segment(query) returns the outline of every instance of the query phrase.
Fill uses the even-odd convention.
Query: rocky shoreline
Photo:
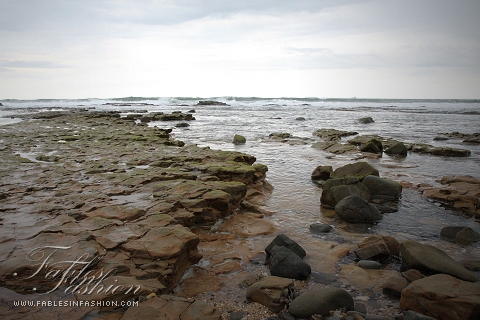
[[[270,217],[273,213],[261,207],[274,188],[266,181],[267,166],[255,163],[255,157],[243,153],[188,146],[172,137],[171,130],[145,126],[148,121],[192,121],[194,110],[169,114],[137,114],[121,117],[120,113],[78,109],[67,112],[55,111],[26,115],[23,122],[0,128],[2,171],[0,190],[0,309],[7,319],[49,318],[94,319],[246,319],[430,319],[411,310],[440,319],[469,319],[478,315],[480,299],[476,260],[471,259],[461,265],[441,250],[415,241],[398,241],[392,237],[372,235],[353,245],[334,245],[324,242],[314,250],[301,247],[287,235],[281,233]],[[386,212],[394,212],[403,188],[398,182],[382,178],[377,170],[363,161],[339,168],[321,166],[312,172],[312,179],[323,188],[321,202],[326,211],[348,223],[375,224]],[[422,194],[478,218],[478,180],[466,177],[446,177],[442,180],[443,188],[423,187]],[[347,144],[339,144],[340,138],[356,133],[327,129],[315,133],[325,141],[316,147],[335,153],[358,152],[374,153],[382,145],[389,149],[400,143],[377,137],[358,137]],[[67,308],[48,308],[14,307],[14,300],[42,300],[108,301],[112,300],[138,302],[136,307],[87,306]],[[391,153],[402,155],[405,150],[451,156],[468,156],[465,150],[409,145]],[[442,230],[442,235],[463,246],[479,240],[474,231],[463,228]],[[309,265],[321,256],[326,257],[324,270],[316,270]],[[311,231],[321,234],[331,230],[330,225],[310,225]],[[445,287],[436,288],[436,282],[460,288],[450,296]],[[457,318],[443,311],[446,300],[449,310],[456,310]],[[288,139],[292,136],[276,134],[273,138]],[[386,304],[374,302],[381,294]],[[425,298],[435,307],[425,308]]]

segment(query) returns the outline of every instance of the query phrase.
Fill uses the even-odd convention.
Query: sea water
[[[392,235],[400,240],[411,239],[432,243],[454,254],[479,254],[480,244],[475,244],[465,249],[460,249],[440,239],[440,229],[447,225],[468,225],[480,233],[480,225],[473,218],[444,207],[436,202],[424,199],[416,186],[422,184],[439,185],[438,180],[447,175],[470,175],[480,179],[480,145],[462,143],[461,139],[433,140],[438,134],[451,132],[470,133],[480,132],[480,100],[402,100],[356,99],[288,98],[249,98],[227,97],[199,98],[153,98],[131,97],[118,99],[46,100],[1,100],[0,115],[6,117],[0,123],[19,121],[15,115],[31,111],[64,110],[77,107],[99,110],[118,110],[124,114],[138,112],[155,112],[192,111],[196,120],[189,122],[189,127],[177,128],[174,122],[152,122],[148,125],[172,129],[174,137],[187,143],[222,150],[235,150],[256,156],[257,162],[268,165],[267,179],[274,187],[274,191],[266,203],[266,208],[275,213],[271,218],[282,232],[292,235],[301,242],[308,242],[311,235],[308,226],[316,222],[328,223],[335,227],[341,227],[342,231],[325,236],[327,240],[341,237],[348,240],[348,233],[357,235],[380,234]],[[413,187],[403,189],[397,212],[384,214],[383,218],[378,224],[370,226],[347,225],[336,219],[326,216],[320,205],[321,188],[312,183],[310,176],[315,167],[322,165],[330,165],[334,168],[360,160],[357,154],[334,155],[312,147],[320,139],[312,135],[316,129],[331,128],[348,131],[357,131],[360,135],[373,134],[409,143],[425,143],[437,146],[469,149],[472,155],[464,158],[444,157],[412,153],[403,159],[388,157],[361,159],[369,162],[379,170],[380,176],[402,182]],[[276,141],[269,139],[269,135],[276,132],[286,132],[297,138],[294,143]],[[243,145],[234,145],[232,141],[234,134],[244,135],[248,141]],[[196,105],[201,100],[215,100],[227,105]],[[360,124],[357,119],[369,116],[375,121],[369,124]]]

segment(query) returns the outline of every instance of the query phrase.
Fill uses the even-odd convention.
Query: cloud
[[[0,60],[0,67],[5,68],[12,68],[35,69],[46,69],[67,68],[68,66],[64,64],[54,62],[46,61],[16,61]]]

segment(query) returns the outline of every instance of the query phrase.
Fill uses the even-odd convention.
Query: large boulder
[[[383,146],[382,142],[376,139],[372,139],[365,144],[360,147],[360,151],[365,152],[376,153],[380,154],[383,153]]]
[[[412,240],[406,240],[401,243],[400,250],[402,254],[403,264],[407,269],[415,269],[432,273],[444,273],[466,281],[474,282],[479,281],[479,278],[472,272],[468,270],[449,256],[442,250],[427,244],[422,244]]]
[[[401,184],[395,181],[378,177],[379,176],[369,175],[363,179],[362,184],[366,186],[370,192],[371,196],[371,200],[388,201],[399,200],[402,190]]]
[[[368,163],[361,161],[363,162],[358,162],[350,164],[337,168],[331,175],[331,179],[337,179],[349,177],[355,177],[361,180],[369,175],[379,176],[379,171]]]
[[[325,317],[330,315],[330,312],[344,307],[348,311],[354,309],[354,301],[350,294],[345,289],[331,287],[327,287],[303,293],[291,302],[288,312],[294,317],[297,318],[308,318],[312,315],[319,314]]]
[[[275,276],[300,280],[306,280],[309,276],[311,272],[311,267],[299,257],[296,253],[289,249],[285,247],[281,246],[276,246],[271,250],[271,254],[269,262],[270,273]]]
[[[291,279],[273,276],[269,276],[264,279],[253,284],[247,289],[246,295],[247,299],[261,304],[267,307],[271,311],[275,313],[281,312],[290,298],[290,296],[293,292],[294,286],[294,281]]]
[[[306,255],[306,253],[304,249],[297,243],[286,235],[284,234],[278,234],[272,241],[265,249],[265,251],[267,255],[267,259],[266,263],[268,263],[268,260],[272,252],[272,249],[276,246],[281,246],[285,247],[289,249],[299,256],[302,260]]]
[[[357,178],[353,177],[338,179],[332,179],[328,180],[324,183],[322,187],[321,202],[322,206],[329,208],[334,208],[338,202],[344,198],[354,194],[358,195],[365,199],[369,201],[371,197],[370,192]]]
[[[467,320],[480,319],[480,284],[463,281],[446,274],[438,274],[418,280],[413,282],[401,292],[400,307],[405,310],[412,310],[432,317],[438,320]]]
[[[359,195],[354,194],[339,201],[335,207],[335,211],[338,216],[343,220],[353,223],[374,223],[382,219],[382,215],[374,205],[370,203]]]
[[[317,166],[314,170],[311,175],[311,178],[314,182],[319,181],[325,181],[331,178],[330,177],[330,176],[333,171],[333,170],[332,166]]]
[[[408,151],[407,148],[404,143],[400,142],[398,142],[394,144],[387,148],[386,148],[384,152],[389,155],[395,156],[407,156]]]

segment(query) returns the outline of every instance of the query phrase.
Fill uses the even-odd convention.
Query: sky
[[[54,99],[107,98],[134,96],[153,97],[216,97],[223,96],[264,97],[374,98],[435,99],[480,99],[480,1],[476,0],[373,0],[369,1],[335,0],[91,0],[0,0],[0,99]]]

